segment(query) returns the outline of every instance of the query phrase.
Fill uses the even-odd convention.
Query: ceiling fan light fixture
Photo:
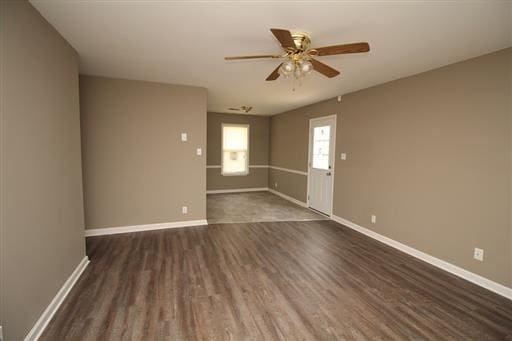
[[[284,76],[288,76],[292,74],[296,69],[295,65],[296,64],[289,60],[284,62],[283,62],[280,68],[280,73]]]
[[[300,64],[300,68],[301,72],[303,75],[307,75],[311,73],[313,70],[313,66],[311,62],[307,60],[306,61],[302,61]]]
[[[303,77],[304,75],[303,71],[302,73],[302,68],[299,66],[297,66],[294,71],[294,77],[298,79]]]

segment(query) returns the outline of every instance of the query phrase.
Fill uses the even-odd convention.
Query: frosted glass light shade
[[[305,75],[309,74],[313,71],[313,67],[312,63],[308,61],[303,61],[300,66],[301,72]]]
[[[294,72],[295,68],[295,64],[291,61],[285,61],[281,66],[279,70],[280,73],[284,76],[288,76]]]

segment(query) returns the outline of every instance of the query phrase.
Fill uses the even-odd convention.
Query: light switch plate
[[[201,148],[197,148],[196,150],[196,154],[199,156],[203,155],[202,154],[202,149]]]
[[[484,250],[479,248],[474,248],[474,259],[481,261],[483,261],[484,257]]]
[[[341,153],[341,160],[346,160],[347,158],[347,154],[345,153]]]
[[[371,215],[371,220],[372,224],[376,224],[376,215]]]
[[[188,212],[188,207],[186,206],[182,206],[182,214],[187,214]]]
[[[181,133],[181,140],[182,142],[186,142],[188,138],[187,133]]]

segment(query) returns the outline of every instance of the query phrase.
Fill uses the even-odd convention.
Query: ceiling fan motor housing
[[[311,40],[309,36],[305,33],[299,32],[295,32],[297,33],[292,33],[292,38],[295,44],[297,52],[302,52],[306,51],[309,47],[311,43]]]

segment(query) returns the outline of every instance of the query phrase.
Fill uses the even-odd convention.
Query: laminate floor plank
[[[477,286],[331,221],[330,220],[213,224],[208,226],[93,237],[87,238],[87,251],[91,262],[82,275],[42,335],[41,340],[393,340],[512,340],[512,301]]]

